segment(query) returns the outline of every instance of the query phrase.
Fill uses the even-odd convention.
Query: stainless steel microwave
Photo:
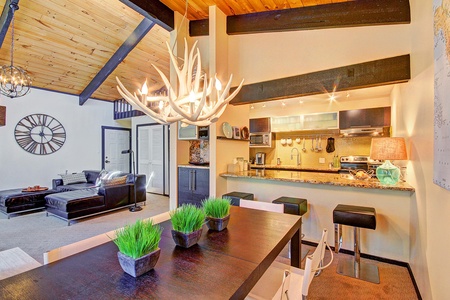
[[[274,134],[272,133],[250,133],[250,138],[249,136],[250,141],[250,145],[248,146],[255,148],[272,148],[273,146],[274,138]]]

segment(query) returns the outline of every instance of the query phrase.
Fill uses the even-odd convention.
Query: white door
[[[147,126],[138,126],[138,161],[137,159],[138,169],[140,174],[145,174],[147,179],[147,192],[162,194],[164,194],[164,136],[163,132],[164,128],[163,125],[149,125]]]
[[[103,143],[103,168],[108,171],[112,171],[133,172],[130,169],[130,162],[131,154],[122,154],[122,151],[130,150],[131,148],[130,140],[131,134],[130,130],[121,128],[102,127],[104,140]]]

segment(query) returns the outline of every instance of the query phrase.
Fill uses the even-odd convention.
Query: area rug
[[[0,252],[0,280],[13,276],[18,274],[41,266],[41,264],[26,253],[18,247],[10,249],[6,250]]]

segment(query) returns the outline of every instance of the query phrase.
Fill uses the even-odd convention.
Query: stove
[[[354,155],[352,156],[343,156],[340,158],[340,162],[341,168],[339,172],[340,173],[348,174],[349,170],[353,170],[360,169],[365,171],[376,170],[377,167],[383,163],[383,161],[377,160],[373,160],[368,156]]]

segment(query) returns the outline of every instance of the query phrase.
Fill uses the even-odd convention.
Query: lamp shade
[[[371,145],[370,154],[370,158],[376,160],[406,160],[407,158],[406,146],[404,138],[400,137],[388,137],[386,138],[372,138]]]

